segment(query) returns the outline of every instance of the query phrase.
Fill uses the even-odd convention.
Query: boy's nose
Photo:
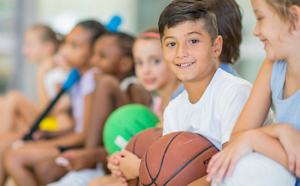
[[[183,59],[181,58],[187,58],[189,55],[187,48],[187,46],[183,44],[182,45],[178,45],[177,50],[177,58]]]

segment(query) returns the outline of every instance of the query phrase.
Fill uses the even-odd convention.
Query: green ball
[[[159,118],[148,108],[142,105],[136,104],[130,104],[121,107],[115,110],[108,118],[105,124],[103,134],[103,142],[105,147],[107,151],[110,155],[117,151],[124,149],[129,141],[133,136],[139,132],[148,128],[155,127],[158,122],[159,122]]]

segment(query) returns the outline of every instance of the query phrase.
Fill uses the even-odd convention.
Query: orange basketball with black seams
[[[160,138],[152,144],[144,155],[141,162],[139,174],[140,184],[144,186],[184,186],[206,175],[206,167],[210,159],[218,150],[212,143],[201,135],[189,132],[174,132],[166,135]]]
[[[151,144],[161,137],[162,137],[163,128],[151,128],[143,131],[134,136],[129,142],[126,147],[126,151],[127,150],[138,156],[140,158],[142,158],[147,149],[151,146]],[[139,181],[138,177],[137,179],[131,180],[128,181],[128,185],[131,186],[138,186],[139,182]]]

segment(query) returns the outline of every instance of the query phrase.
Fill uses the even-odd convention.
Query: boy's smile
[[[166,28],[163,35],[162,40],[162,46],[164,53],[165,58],[167,63],[169,67],[177,77],[184,82],[200,81],[204,79],[212,73],[214,73],[216,69],[215,63],[217,58],[221,52],[222,48],[222,40],[219,35],[212,45],[212,43],[210,34],[205,30],[204,23],[201,19],[196,21],[186,21],[170,28]]]

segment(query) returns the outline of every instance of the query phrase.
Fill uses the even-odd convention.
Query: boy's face
[[[196,21],[187,21],[170,28],[166,28],[163,34],[162,41],[162,46],[164,53],[165,59],[169,67],[177,77],[184,82],[189,82],[200,81],[204,79],[211,73],[216,69],[215,64],[216,59],[220,54],[222,50],[222,39],[219,35],[215,40],[212,45],[210,34],[205,30],[203,20],[198,20]]]

